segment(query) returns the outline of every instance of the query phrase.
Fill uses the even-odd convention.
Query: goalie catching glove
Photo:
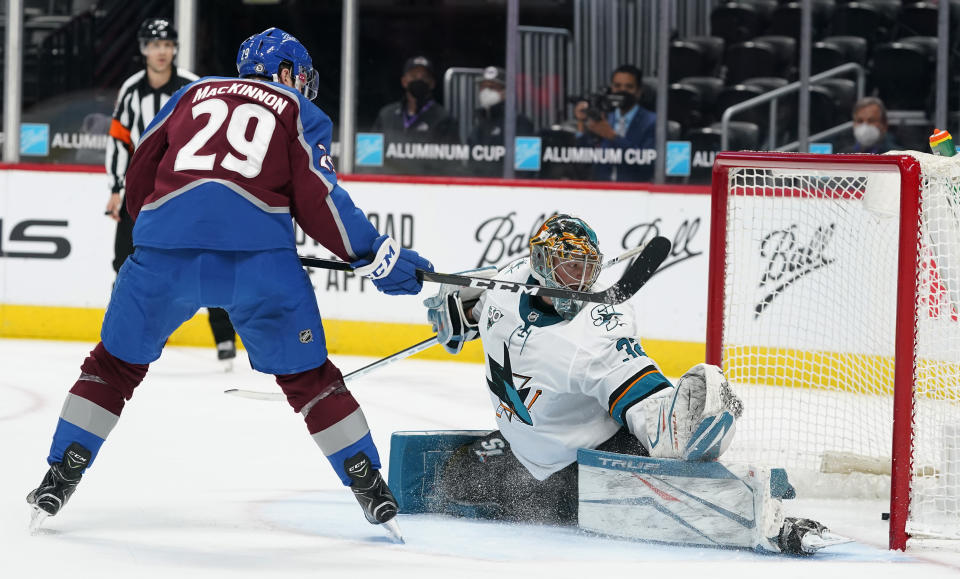
[[[648,450],[650,458],[672,458],[691,461],[714,461],[727,450],[734,434],[736,421],[743,412],[743,403],[734,393],[719,367],[706,364],[698,364],[683,375],[674,388],[664,389],[630,408],[626,414],[627,426]]]
[[[372,259],[362,258],[350,263],[357,275],[369,278],[378,290],[389,295],[415,295],[422,289],[422,281],[417,276],[417,269],[433,272],[434,268],[430,262],[419,255],[416,251],[399,247],[398,243],[388,235],[384,234],[373,241],[372,249],[375,254]]]
[[[466,342],[479,338],[479,330],[470,313],[484,290],[447,284],[442,284],[437,295],[427,298],[423,303],[428,308],[427,317],[437,335],[438,342],[451,354],[459,354]],[[470,275],[476,277],[493,278],[499,271],[493,266],[460,272],[461,275]]]

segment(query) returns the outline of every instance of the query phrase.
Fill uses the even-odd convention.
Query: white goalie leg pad
[[[772,492],[771,470],[744,465],[726,466],[716,462],[697,462],[639,457],[581,449],[578,454],[579,482],[579,526],[586,530],[611,536],[695,546],[732,547],[778,551],[777,539],[784,521],[781,499]],[[789,483],[778,474],[777,489],[789,488]]]

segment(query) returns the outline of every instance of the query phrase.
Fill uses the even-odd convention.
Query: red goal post
[[[865,155],[817,155],[784,153],[720,152],[713,168],[706,349],[707,362],[722,366],[732,384],[745,394],[745,413],[730,455],[775,462],[811,485],[832,490],[842,486],[832,474],[838,469],[878,478],[890,488],[890,548],[904,549],[910,536],[960,538],[960,439],[960,269],[960,160],[921,154]]]

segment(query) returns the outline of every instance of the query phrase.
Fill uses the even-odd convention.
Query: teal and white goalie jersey
[[[543,480],[576,460],[578,448],[592,449],[610,438],[625,424],[627,411],[645,398],[672,386],[641,348],[633,310],[628,304],[612,305],[586,303],[572,320],[564,320],[548,307],[546,312],[536,307],[536,298],[523,294],[487,290],[474,308],[484,349],[487,381],[499,428],[510,443],[514,454],[538,480]],[[499,272],[496,279],[535,284],[527,259],[520,259]],[[646,433],[640,433],[641,441],[649,449]]]

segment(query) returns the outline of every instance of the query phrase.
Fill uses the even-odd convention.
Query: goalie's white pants
[[[790,496],[791,489],[784,472],[778,469],[772,485],[778,492],[772,493],[771,470],[749,466],[725,466],[716,462],[692,462],[673,459],[655,459],[580,449],[578,454],[579,476],[579,527],[593,532],[630,538],[694,546],[757,548],[778,552],[777,539],[784,521],[780,496]]]

